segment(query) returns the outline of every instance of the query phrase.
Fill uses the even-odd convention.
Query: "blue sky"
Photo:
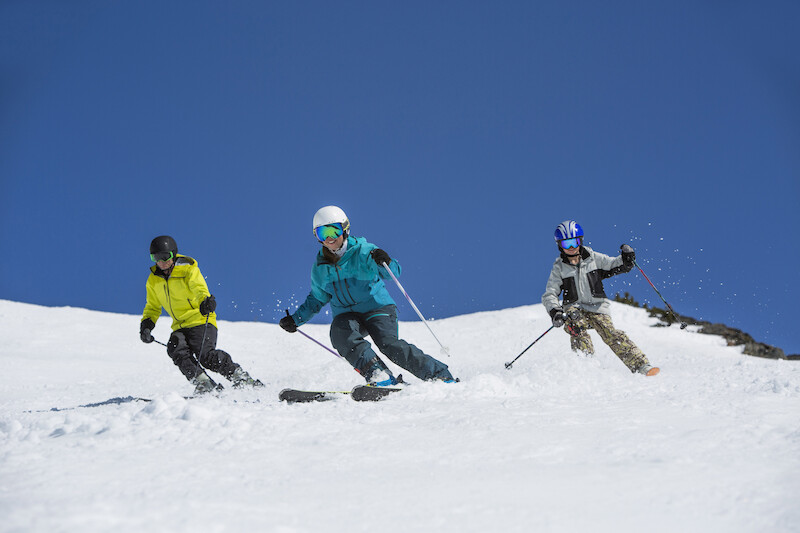
[[[273,322],[306,297],[316,244],[311,232],[312,215],[321,205],[338,204],[350,215],[353,233],[380,245],[404,266],[402,282],[425,316],[432,318],[538,303],[557,250],[551,236],[560,220],[575,219],[584,227],[590,246],[613,255],[624,242],[634,245],[640,265],[678,312],[743,329],[758,339],[800,354],[796,323],[800,186],[800,3],[787,1],[761,3],[708,1],[642,2],[199,2],[2,2],[0,8],[0,242],[6,254],[0,277],[0,298],[53,306],[69,306],[136,314],[143,309],[150,239],[159,234],[174,235],[182,253],[196,257],[218,301],[220,319]],[[630,291],[638,300],[661,306],[661,300],[638,272],[607,281],[607,293]],[[390,286],[404,321],[417,319],[399,291]],[[131,323],[131,342],[138,341],[138,323]],[[532,340],[542,332],[538,323],[530,328]]]

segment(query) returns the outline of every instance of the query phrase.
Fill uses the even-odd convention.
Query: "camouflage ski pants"
[[[594,354],[594,348],[587,330],[594,329],[600,337],[626,366],[633,372],[644,364],[649,364],[647,357],[629,338],[625,332],[615,328],[610,316],[606,314],[594,313],[579,309],[578,317],[572,318],[567,315],[564,330],[570,334],[571,350],[589,355]]]

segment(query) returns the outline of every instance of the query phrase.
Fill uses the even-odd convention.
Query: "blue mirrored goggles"
[[[165,262],[169,260],[174,258],[174,255],[172,251],[167,252],[161,252],[153,254],[150,254],[151,260],[154,262]]]
[[[337,239],[345,232],[341,223],[335,223],[331,224],[317,227],[315,230],[315,234],[317,238],[320,242],[325,242],[328,238]]]
[[[581,240],[578,236],[578,238],[565,239],[560,241],[560,245],[562,249],[579,248],[581,244]]]

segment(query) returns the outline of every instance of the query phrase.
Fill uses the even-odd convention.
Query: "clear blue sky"
[[[795,1],[547,2],[408,2],[11,1],[0,3],[0,243],[5,254],[0,277],[0,298],[53,306],[69,306],[136,314],[143,309],[150,239],[161,233],[175,236],[181,252],[196,258],[218,300],[222,320],[277,322],[285,308],[304,300],[317,244],[311,233],[312,214],[322,205],[339,204],[350,216],[353,233],[380,245],[404,266],[403,284],[428,319],[538,303],[557,250],[551,236],[560,220],[577,219],[594,249],[614,255],[622,242],[634,245],[640,265],[678,312],[743,329],[758,339],[800,354],[797,324],[800,171],[800,3]],[[634,272],[607,281],[608,294],[629,291],[640,301],[662,304],[640,273]],[[398,290],[390,286],[404,321],[417,318]],[[137,342],[138,324],[133,322],[127,342]],[[86,342],[75,329],[64,342]],[[541,333],[540,323],[531,326],[531,340]],[[510,354],[486,354],[505,362]]]

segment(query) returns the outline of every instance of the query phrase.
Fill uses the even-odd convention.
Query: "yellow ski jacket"
[[[150,268],[151,272],[146,283],[146,302],[143,313],[142,321],[149,318],[155,324],[162,313],[162,307],[173,318],[172,331],[206,324],[206,317],[199,312],[199,304],[210,295],[206,282],[201,273],[197,263],[193,258],[177,254],[175,260],[175,264],[172,271],[167,279],[158,274],[156,265]],[[216,327],[216,314],[212,312],[209,316],[208,323]]]

